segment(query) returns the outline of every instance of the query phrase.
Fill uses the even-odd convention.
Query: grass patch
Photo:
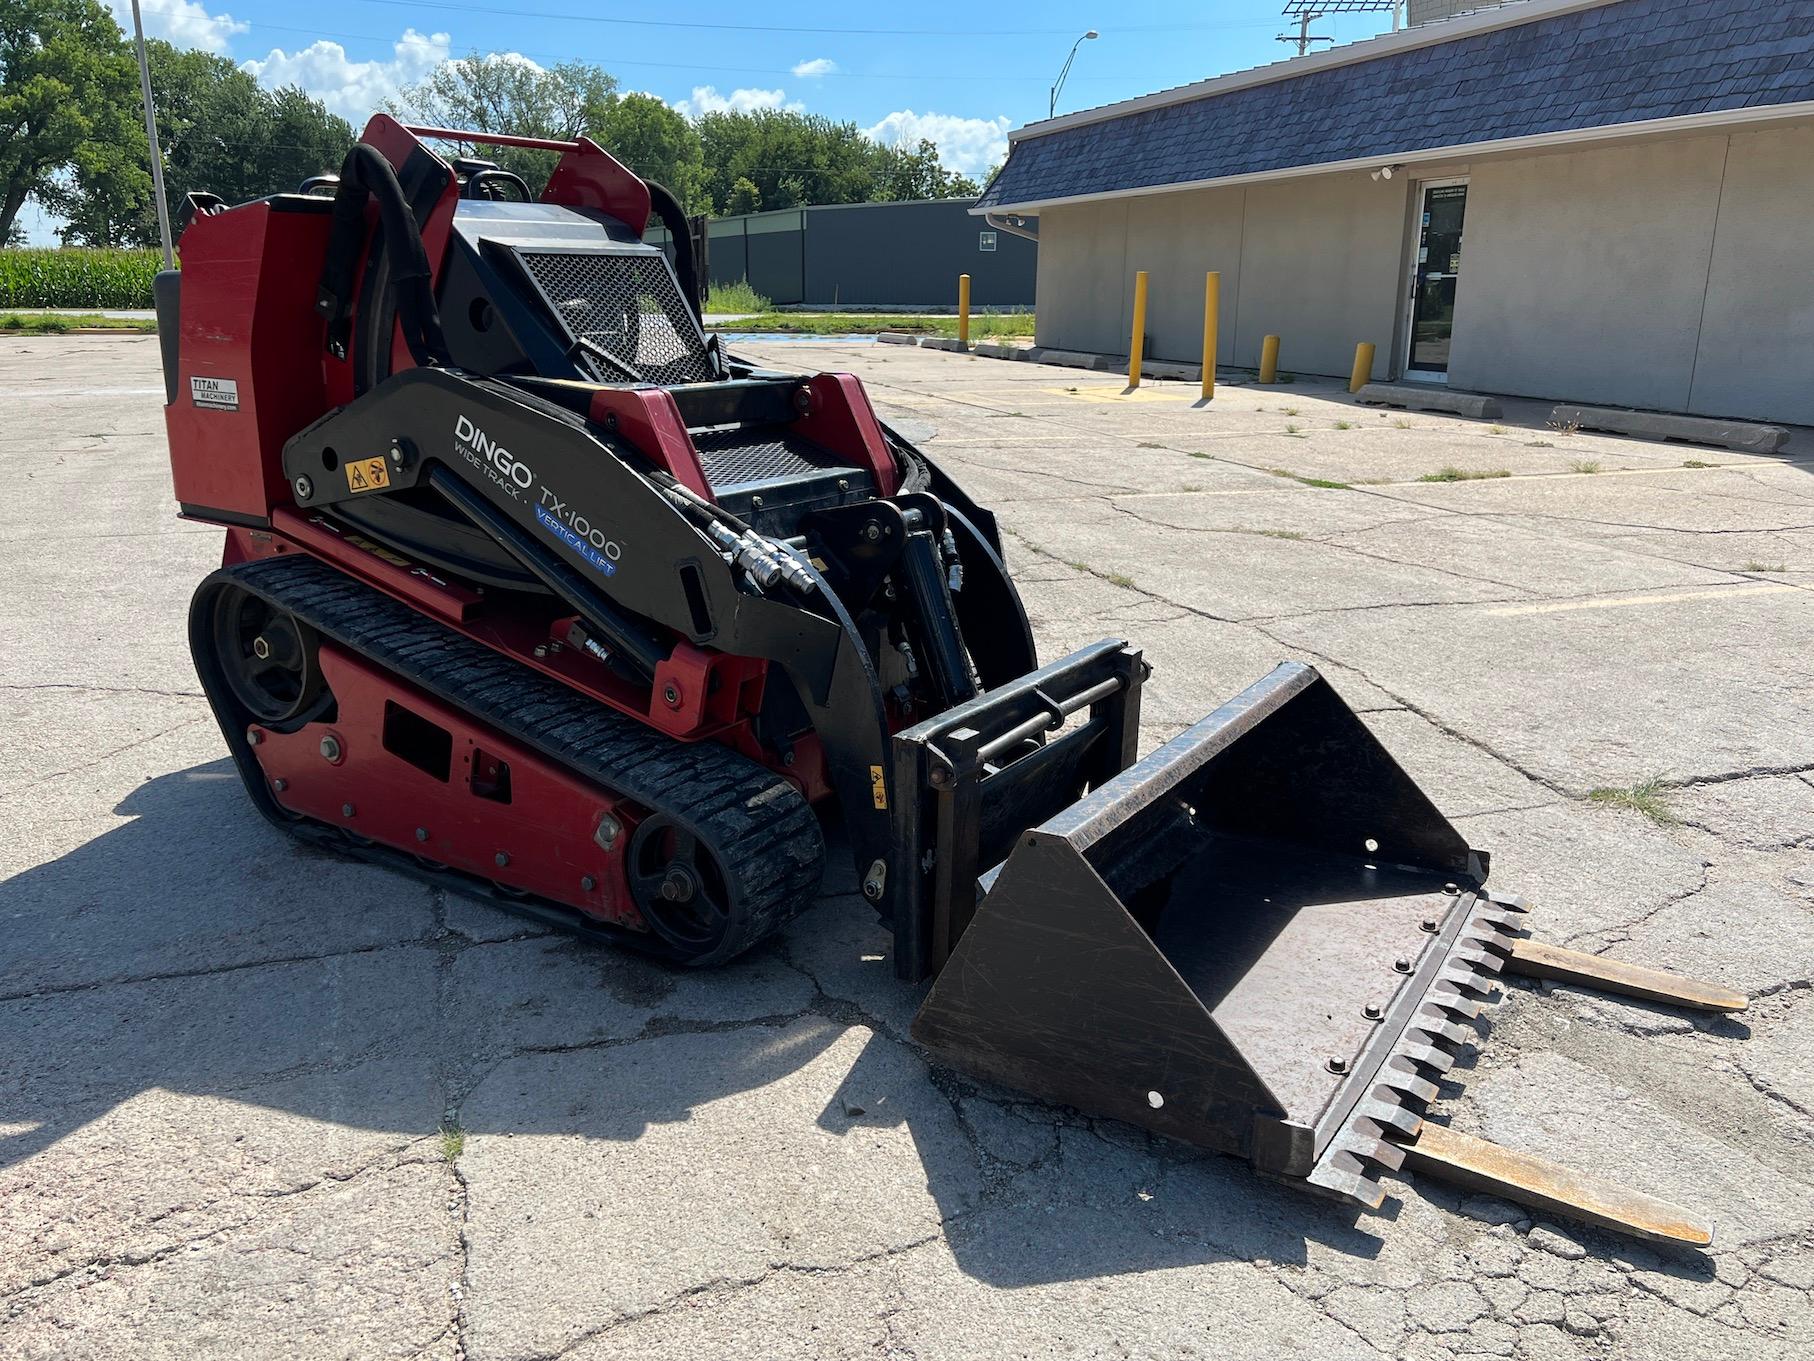
[[[1189,456],[1196,459],[1205,460],[1213,460],[1214,455],[1201,451],[1189,451]]]
[[[1665,789],[1661,777],[1654,776],[1629,787],[1601,787],[1591,790],[1588,795],[1589,801],[1598,805],[1638,812],[1660,826],[1673,825],[1677,820],[1667,803]]]
[[[1305,536],[1302,532],[1288,530],[1242,527],[1237,527],[1232,532],[1239,534],[1289,541],[1303,540]]]
[[[1584,460],[1578,460],[1571,463],[1570,467],[1573,473],[1586,475],[1600,473],[1601,465],[1598,461]]]
[[[445,1161],[451,1163],[456,1161],[463,1151],[466,1137],[466,1133],[456,1120],[448,1120],[439,1131],[440,1150]]]
[[[1155,441],[1140,441],[1137,447],[1145,449],[1163,449],[1169,447],[1161,442]]]
[[[1281,407],[1282,413],[1294,417],[1300,414],[1299,408],[1292,406]]]
[[[1788,569],[1784,563],[1768,564],[1758,561],[1747,561],[1742,570],[1754,573],[1785,573]]]
[[[1306,486],[1324,489],[1350,489],[1350,483],[1301,475],[1284,468],[1271,468],[1266,470],[1270,475],[1299,483]]]
[[[1348,420],[1343,419],[1335,421],[1333,427],[1337,430],[1350,430],[1355,428],[1355,424]]]
[[[1489,433],[1495,435],[1503,435],[1508,433],[1507,428],[1502,425],[1495,424],[1488,427]]]
[[[98,314],[18,313],[0,313],[0,333],[35,335],[67,334],[79,330],[106,330],[134,334],[156,334],[156,320],[148,319],[107,317]]]
[[[1682,465],[1684,468],[1695,469],[1703,469],[1715,467],[1716,465],[1712,463],[1695,459],[1684,460]]]
[[[1294,384],[1297,380],[1297,374],[1290,372],[1281,372],[1276,374],[1275,381],[1278,384]]]
[[[1466,470],[1452,466],[1446,466],[1436,472],[1420,476],[1416,481],[1428,483],[1448,483],[1477,480],[1508,478],[1512,475],[1509,470],[1502,469],[1478,471]]]
[[[1287,423],[1285,429],[1285,433],[1289,435],[1297,435],[1300,431],[1301,427],[1294,423]]]
[[[842,313],[818,313],[765,311],[733,321],[708,323],[706,330],[830,335],[871,334],[885,330],[928,335],[955,337],[958,331],[957,316]],[[1034,333],[1034,313],[1026,311],[1000,314],[972,314],[970,330],[971,340],[1010,337],[1031,337]]]
[[[709,288],[703,309],[708,312],[765,314],[773,312],[774,305],[771,299],[759,293],[745,280],[739,280],[733,283],[714,285]]]
[[[1394,419],[1392,422],[1395,428],[1403,430],[1413,428],[1413,423],[1409,418],[1400,417]]]
[[[1555,446],[1552,441],[1540,439],[1526,442],[1526,447],[1541,448],[1551,448]]]

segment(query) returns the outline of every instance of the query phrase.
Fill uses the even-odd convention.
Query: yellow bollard
[[[1211,271],[1206,275],[1201,386],[1201,399],[1206,402],[1213,400],[1215,387],[1220,277],[1219,271]]]
[[[1356,394],[1370,382],[1375,358],[1376,346],[1371,342],[1361,342],[1357,344],[1349,391]]]
[[[1266,335],[1263,340],[1261,361],[1258,381],[1262,384],[1272,384],[1276,382],[1277,376],[1280,339],[1277,335]]]
[[[969,343],[970,327],[970,303],[971,277],[966,273],[959,276],[958,285],[958,336],[960,343],[967,347]]]
[[[1137,271],[1135,279],[1132,333],[1130,345],[1129,389],[1138,388],[1141,380],[1148,285],[1148,275],[1146,271]]]

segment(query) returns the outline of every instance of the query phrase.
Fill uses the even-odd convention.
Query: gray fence
[[[1037,245],[1032,241],[990,228],[983,218],[969,215],[972,199],[806,207],[717,219],[709,223],[709,276],[713,285],[744,281],[777,304],[855,307],[955,307],[958,275],[970,274],[974,307],[1032,306],[1034,298]]]

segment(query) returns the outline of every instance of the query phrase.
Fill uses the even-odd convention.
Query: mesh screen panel
[[[804,475],[842,466],[837,459],[815,445],[798,438],[734,429],[696,432],[692,437],[708,483],[716,490]]]
[[[598,347],[629,366],[645,381],[666,385],[714,380],[714,372],[698,328],[664,256],[518,250],[519,258],[571,335]],[[600,382],[619,382],[624,376],[607,364],[590,357],[584,360]]]

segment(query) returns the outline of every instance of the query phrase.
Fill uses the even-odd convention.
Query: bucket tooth
[[[1712,1244],[1713,1227],[1678,1205],[1577,1172],[1540,1157],[1521,1153],[1439,1125],[1426,1123],[1416,1138],[1404,1144],[1407,1168],[1468,1189],[1482,1191],[1565,1217],[1650,1240],[1704,1247]]]
[[[1453,1068],[1456,1058],[1436,1046],[1406,1042],[1398,1051],[1418,1063],[1435,1070],[1439,1074],[1445,1074]]]
[[[1716,1012],[1738,1012],[1748,1009],[1748,997],[1743,993],[1684,976],[1604,958],[1526,938],[1515,941],[1505,971],[1526,976],[1570,983],[1601,991],[1688,1008]]]

